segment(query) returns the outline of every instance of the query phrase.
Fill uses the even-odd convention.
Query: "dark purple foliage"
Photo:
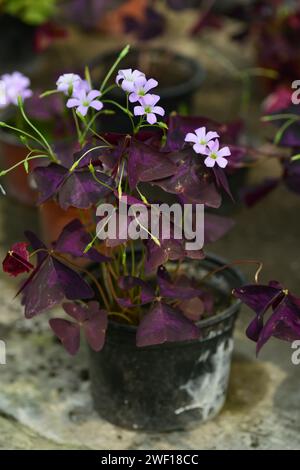
[[[59,303],[65,298],[70,300],[87,299],[94,297],[94,291],[86,281],[73,269],[68,265],[68,259],[61,257],[64,255],[81,256],[97,262],[107,261],[107,258],[100,254],[93,248],[84,255],[83,251],[90,239],[83,226],[79,221],[75,220],[66,226],[56,243],[54,250],[48,250],[46,246],[31,232],[26,232],[26,235],[29,240],[31,245],[34,250],[39,250],[37,254],[37,266],[31,275],[23,285],[19,293],[23,293],[22,303],[25,305],[25,317],[30,318],[50,308]]]
[[[75,257],[83,257],[95,262],[102,262],[109,261],[109,258],[101,254],[94,248],[90,248],[88,252],[84,253],[86,246],[91,242],[91,238],[84,226],[77,218],[64,227],[64,228],[57,241],[55,245],[55,250],[59,252],[69,254]]]
[[[112,178],[104,173],[101,169],[102,164],[98,158],[101,153],[101,149],[88,153],[89,159],[83,158],[75,169],[71,171],[69,166],[64,166],[65,164],[52,163],[46,167],[39,167],[34,170],[33,174],[40,194],[39,205],[56,196],[61,207],[66,210],[71,206],[82,209],[88,208],[92,205],[96,204],[114,189],[114,182]],[[96,177],[98,181],[94,178],[88,166],[89,161],[99,165],[100,170],[96,170]],[[82,154],[82,151],[74,155],[73,163],[78,160]]]
[[[29,272],[35,267],[29,262],[29,253],[27,249],[28,243],[20,242],[14,244],[8,252],[2,264],[3,266],[3,271],[7,273],[11,276],[15,277],[22,273]]]
[[[156,302],[149,312],[142,319],[137,331],[136,341],[137,347],[143,347],[158,344],[162,344],[166,342],[197,340],[200,336],[200,332],[198,328],[194,323],[183,316],[181,312],[161,302]]]
[[[106,331],[108,322],[107,317],[107,312],[101,309],[97,301],[92,301],[85,305],[81,305],[74,303],[66,303],[62,305],[66,313],[72,317],[77,322],[72,322],[64,319],[54,318],[49,321],[50,326],[55,334],[60,340],[66,349],[71,355],[75,355],[78,351],[80,346],[80,330],[83,329],[86,338],[91,348],[95,351],[100,351],[104,345]]]
[[[157,272],[158,280],[158,284],[161,296],[165,298],[185,300],[193,298],[200,296],[203,292],[203,290],[194,288],[190,286],[184,286],[180,283],[173,284],[168,274],[166,269],[161,265]]]
[[[160,344],[169,341],[185,341],[199,338],[200,332],[194,322],[199,319],[204,310],[202,300],[201,303],[201,309],[198,316],[191,318],[185,312],[189,313],[189,305],[184,303],[204,295],[202,290],[193,287],[189,285],[177,284],[172,284],[171,280],[165,268],[161,267],[158,271],[158,283],[159,293],[156,295],[150,283],[128,276],[120,279],[120,287],[126,291],[136,288],[140,288],[140,296],[141,300],[139,305],[155,302],[149,312],[144,315],[138,328],[137,335],[137,346],[141,347],[156,344]],[[136,306],[128,297],[125,299],[118,299],[120,305],[128,308]],[[180,299],[182,308],[174,308],[165,302]],[[198,309],[200,304],[197,304]]]
[[[175,174],[177,170],[176,164],[171,161],[170,160],[167,155],[152,147],[136,140],[132,140],[130,146],[128,156],[128,176],[131,189],[134,189],[139,182],[151,182],[165,178]]]
[[[247,328],[247,336],[257,343],[257,354],[271,336],[288,341],[292,341],[295,339],[300,339],[300,299],[295,297],[275,281],[271,281],[268,285],[247,285],[234,290],[234,295],[253,310],[256,315]],[[269,319],[265,322],[265,316],[270,309],[271,311]]]
[[[130,276],[124,276],[119,279],[119,285],[122,290],[127,291],[135,288],[139,288],[140,292],[140,301],[139,305],[144,305],[153,301],[155,297],[155,293],[154,290],[150,284],[138,278]],[[132,307],[137,304],[133,304],[129,298],[125,299],[119,297],[118,301],[121,306],[126,307]]]

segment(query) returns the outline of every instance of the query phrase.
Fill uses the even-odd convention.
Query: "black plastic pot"
[[[135,344],[136,328],[115,323],[110,323],[104,349],[98,353],[90,351],[90,365],[91,383],[94,405],[100,416],[112,423],[126,428],[157,432],[184,429],[189,428],[214,417],[221,409],[225,401],[230,370],[233,345],[233,329],[240,306],[239,300],[234,300],[228,308],[214,316],[199,322],[203,337],[197,341],[173,343],[141,348],[137,348]],[[244,283],[241,275],[235,268],[229,268],[210,280],[210,284],[228,303],[232,288]],[[207,259],[198,263],[187,265],[193,275],[203,276],[206,272],[223,265],[224,261],[210,255]]]
[[[120,63],[120,68],[125,69],[129,68],[138,69],[144,72],[148,78],[156,78],[160,85],[152,91],[161,97],[159,104],[165,109],[166,115],[174,111],[192,111],[194,94],[199,90],[204,78],[204,71],[201,65],[194,59],[164,48],[158,48],[143,47],[132,49],[126,58]],[[114,50],[96,57],[90,64],[90,67],[94,83],[100,82],[106,73],[117,58],[119,51]],[[126,132],[131,132],[130,123],[128,117],[116,108],[109,106],[117,113],[113,116],[105,116],[100,121],[101,131]],[[125,106],[126,104],[126,97],[124,92],[117,88],[106,95],[105,99],[112,99]]]
[[[0,52],[0,73],[7,73],[16,69],[24,71],[28,69],[33,60],[34,52],[34,40],[35,28],[22,22],[21,20],[7,14],[0,15],[0,41],[1,45]]]

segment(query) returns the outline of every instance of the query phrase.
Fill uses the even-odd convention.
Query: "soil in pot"
[[[120,68],[125,69],[129,68],[138,69],[144,72],[147,77],[154,78],[158,81],[159,85],[153,92],[161,97],[159,104],[165,109],[166,115],[174,111],[187,111],[192,112],[193,96],[199,90],[204,78],[204,71],[199,63],[194,59],[163,48],[153,48],[145,47],[131,50],[129,55],[122,61]],[[102,131],[123,132],[130,132],[131,130],[129,119],[125,114],[115,108],[111,104],[110,108],[114,110],[116,114],[112,116],[105,115],[105,117],[99,120],[99,124]],[[90,65],[93,80],[96,84],[103,79],[105,72],[109,69],[116,59],[118,52],[114,50],[95,58]],[[113,99],[126,107],[126,94],[121,90],[116,88],[106,95],[105,99]]]
[[[214,315],[199,322],[202,335],[201,340],[177,343],[167,343],[156,346],[137,348],[135,344],[136,328],[116,323],[110,323],[104,348],[99,354],[90,350],[90,371],[92,392],[95,408],[102,417],[114,424],[127,428],[155,432],[185,429],[193,427],[217,415],[225,402],[233,347],[233,330],[240,303],[231,299],[231,290],[243,282],[241,275],[232,267],[209,280],[208,288],[213,289],[218,297],[219,301]],[[209,271],[225,263],[214,257],[209,256],[203,261],[188,265],[192,276],[201,277]]]

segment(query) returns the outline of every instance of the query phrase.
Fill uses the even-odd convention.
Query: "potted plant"
[[[248,335],[258,343],[258,349],[272,336],[290,340],[299,337],[300,319],[299,300],[274,281],[268,285],[258,284],[260,265],[256,260],[236,261],[230,265],[204,252],[204,247],[228,231],[233,223],[220,216],[204,213],[206,207],[218,208],[221,203],[221,191],[229,191],[225,171],[233,150],[229,145],[223,146],[221,133],[192,125],[179,146],[178,135],[169,132],[158,96],[146,89],[154,82],[140,70],[119,69],[115,80],[128,98],[128,105],[122,108],[132,126],[131,134],[98,134],[95,122],[100,115],[114,106],[122,106],[106,99],[110,79],[128,51],[128,46],[121,53],[99,87],[94,89],[87,70],[88,91],[78,75],[70,74],[60,77],[53,93],[63,93],[66,99],[66,108],[71,110],[76,124],[76,149],[64,160],[59,151],[50,145],[40,130],[34,126],[28,140],[32,153],[18,164],[28,166],[29,161],[40,159],[47,164],[36,168],[32,171],[40,194],[40,203],[53,199],[64,209],[75,207],[81,211],[82,220],[76,219],[67,224],[54,244],[47,246],[32,232],[26,231],[27,242],[20,242],[11,247],[3,262],[4,271],[13,276],[29,273],[20,290],[26,318],[32,318],[62,303],[61,316],[49,320],[50,328],[70,354],[75,355],[80,346],[80,331],[84,332],[90,351],[91,384],[95,407],[101,416],[116,424],[129,428],[158,431],[186,428],[211,418],[219,412],[225,400],[233,345],[232,333],[241,300],[255,310],[256,314],[248,329]],[[168,205],[158,206],[147,199],[142,185],[155,185],[178,200],[170,213]],[[243,263],[257,264],[256,284],[246,285],[234,265]],[[29,121],[20,96],[18,102],[21,113]],[[266,322],[270,307],[274,309]],[[11,172],[7,167],[0,175]],[[38,146],[32,146],[37,139]]]

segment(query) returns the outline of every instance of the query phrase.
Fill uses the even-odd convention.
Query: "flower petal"
[[[80,103],[79,99],[75,98],[70,98],[67,102],[66,104],[67,108],[71,108],[76,107],[80,105]]]
[[[185,142],[197,143],[198,141],[197,135],[193,133],[188,133],[185,137]]]
[[[97,90],[91,90],[88,94],[87,96],[88,100],[92,101],[96,98],[100,96],[101,96],[101,92]]]
[[[228,162],[225,158],[219,156],[216,160],[217,163],[221,168],[225,168],[227,166]]]
[[[95,100],[90,103],[90,107],[91,107],[97,110],[98,111],[100,111],[103,107],[103,103],[100,101]]]
[[[134,115],[137,116],[141,116],[145,114],[145,110],[143,106],[135,106],[134,109]]]
[[[152,109],[153,113],[157,114],[161,116],[164,116],[165,115],[165,111],[162,107],[158,106],[154,106]]]
[[[216,160],[211,158],[211,157],[208,156],[205,160],[204,163],[207,167],[211,168],[215,166]]]
[[[147,119],[148,123],[152,125],[156,123],[157,121],[156,115],[153,113],[147,113]]]
[[[218,156],[221,157],[230,156],[231,154],[231,152],[228,146],[224,147],[219,150],[218,151]]]

